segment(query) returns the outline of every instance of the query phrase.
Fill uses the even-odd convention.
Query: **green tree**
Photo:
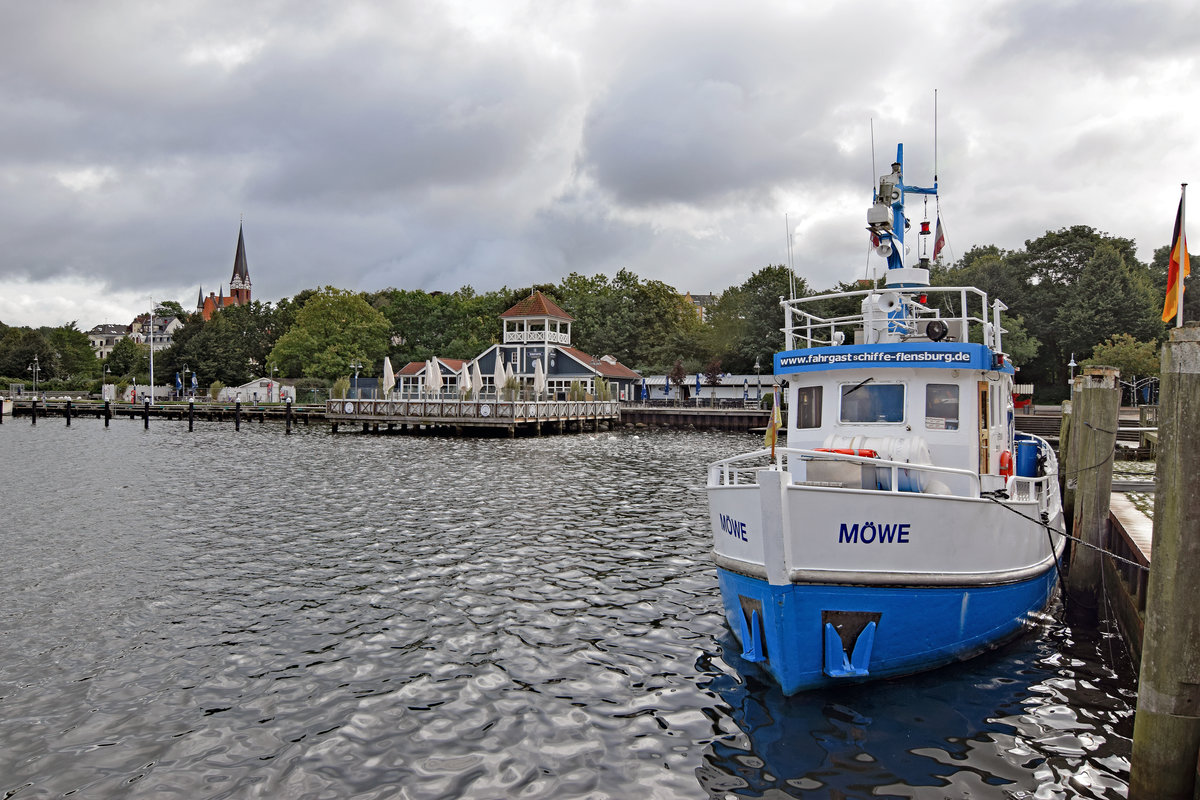
[[[332,380],[351,371],[350,364],[359,361],[364,365],[364,374],[371,375],[387,351],[389,326],[387,318],[371,306],[363,295],[327,286],[307,301],[296,317],[295,323],[276,343],[269,356],[270,361],[279,365],[285,375],[301,375]]]
[[[1095,346],[1117,333],[1128,333],[1137,338],[1152,338],[1162,329],[1159,320],[1155,318],[1149,286],[1128,267],[1122,254],[1116,247],[1104,242],[1098,246],[1084,267],[1071,293],[1064,300],[1057,310],[1055,325],[1062,347],[1087,358]]]
[[[85,381],[99,376],[101,369],[101,362],[97,358],[86,333],[78,330],[74,321],[64,326],[53,328],[44,328],[41,332],[56,354],[56,365],[60,374],[53,376],[68,380]]]
[[[783,317],[780,300],[791,296],[791,288],[794,280],[797,298],[809,295],[808,285],[785,266],[773,264],[754,273],[741,286],[724,291],[710,311],[710,335],[712,339],[710,350],[732,373],[747,373],[752,371],[757,358],[761,364],[769,363],[774,353],[784,348],[784,336],[781,329]]]
[[[1158,377],[1160,370],[1160,344],[1154,340],[1141,341],[1126,333],[1114,334],[1095,347],[1090,358],[1083,363],[1091,365],[1101,365],[1114,367],[1120,371],[1122,377],[1127,379],[1149,377]]]
[[[120,376],[125,377],[148,371],[148,350],[143,350],[131,338],[125,337],[115,343],[105,363],[109,369],[112,377]]]

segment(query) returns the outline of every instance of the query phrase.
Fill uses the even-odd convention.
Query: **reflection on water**
[[[785,698],[738,659],[723,619],[708,550],[707,509],[702,487],[707,462],[749,448],[754,439],[730,434],[622,433],[512,440],[330,435],[320,426],[287,436],[271,425],[202,424],[190,435],[184,423],[138,423],[42,420],[36,428],[11,419],[0,430],[4,511],[0,619],[0,797],[468,797],[1123,797],[1132,724],[1132,674],[1114,639],[1054,622],[992,655],[916,678]]]

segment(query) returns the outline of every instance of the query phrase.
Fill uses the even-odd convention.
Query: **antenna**
[[[938,132],[937,119],[938,115],[937,98],[937,89],[934,89],[934,160],[934,183],[935,189],[938,181],[938,165],[937,161],[938,139]]]
[[[876,170],[875,155],[875,148],[873,126],[873,116],[870,120],[870,137],[871,159],[871,168],[870,185],[874,186],[878,177]],[[876,199],[874,189],[873,191],[873,201]]]
[[[796,299],[796,292],[792,241],[789,217],[785,212],[785,240],[788,257],[789,279],[789,287],[791,299]]]

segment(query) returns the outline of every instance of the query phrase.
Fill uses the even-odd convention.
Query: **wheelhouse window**
[[[957,430],[959,426],[959,386],[955,384],[937,384],[931,383],[926,385],[925,425],[926,429],[949,430]]]
[[[798,387],[797,398],[796,427],[802,429],[820,428],[821,423],[823,387],[819,386]]]
[[[904,410],[905,396],[903,384],[885,384],[875,383],[871,378],[859,383],[841,385],[841,398],[840,421],[846,423],[895,423],[904,421]]]

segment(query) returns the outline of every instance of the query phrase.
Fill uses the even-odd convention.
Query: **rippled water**
[[[284,436],[281,426],[213,424],[115,422],[44,420],[9,419],[0,429],[0,554],[0,797],[360,798],[1124,797],[1132,728],[1133,675],[1117,638],[1054,621],[994,654],[915,678],[786,698],[739,661],[723,617],[708,551],[705,464],[754,445],[750,436],[694,433],[609,433],[513,440],[330,435],[323,425]]]

